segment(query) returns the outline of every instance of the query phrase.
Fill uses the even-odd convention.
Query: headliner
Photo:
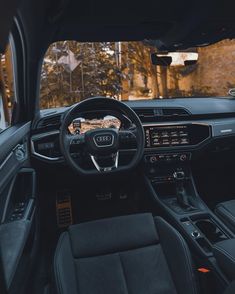
[[[114,2],[110,0],[88,0],[84,1],[66,0],[43,0],[39,1],[25,0],[21,6],[19,14],[25,28],[28,37],[36,50],[40,47],[42,51],[46,50],[49,44],[58,40],[97,41],[127,41],[149,39],[160,40],[155,44],[162,49],[185,48],[215,42],[227,38],[233,38],[235,35],[235,20],[231,6],[227,5],[221,1],[218,3],[206,1],[193,1],[193,3],[184,0],[176,1],[167,1],[147,0],[139,2],[132,0],[121,0]]]

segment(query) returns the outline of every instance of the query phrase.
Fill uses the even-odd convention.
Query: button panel
[[[145,158],[145,162],[152,164],[158,164],[156,163],[166,162],[170,163],[175,162],[186,162],[191,160],[191,153],[185,152],[187,153],[174,153],[156,154],[146,155]]]
[[[9,219],[10,221],[14,221],[21,220],[24,216],[25,211],[26,207],[26,203],[24,202],[21,202],[17,203],[14,207]]]

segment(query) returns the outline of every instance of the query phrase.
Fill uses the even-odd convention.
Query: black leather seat
[[[231,280],[235,280],[235,239],[226,239],[228,240],[221,241],[213,245],[213,252],[216,259],[221,268],[229,279]]]
[[[215,209],[215,212],[220,219],[228,226],[233,233],[235,233],[235,200],[232,200],[224,202],[218,204]]]
[[[68,231],[61,235],[56,251],[54,262],[54,268],[56,291],[60,294],[161,294],[196,294],[197,290],[190,253],[184,240],[178,232],[160,217],[153,218],[151,214],[141,214],[137,215],[125,216],[90,222],[71,226]]]

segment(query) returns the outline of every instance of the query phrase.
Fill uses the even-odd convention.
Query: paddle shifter
[[[180,170],[173,172],[173,176],[175,181],[176,187],[176,191],[177,201],[180,207],[187,210],[192,210],[196,208],[190,204],[190,200],[185,187],[185,175],[184,171]]]

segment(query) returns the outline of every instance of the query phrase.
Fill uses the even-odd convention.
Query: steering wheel
[[[145,141],[144,131],[140,119],[130,107],[119,101],[110,98],[100,97],[96,97],[94,98],[89,98],[71,107],[66,113],[62,121],[60,131],[60,148],[66,162],[70,166],[80,174],[83,175],[111,174],[124,171],[127,171],[136,167],[143,157]],[[74,119],[80,114],[92,111],[105,111],[114,111],[130,120],[135,128],[120,130],[112,128],[99,128],[90,130],[82,134],[70,134],[68,128]],[[133,142],[134,139],[136,146],[135,152],[130,162],[120,165],[119,160],[120,146],[124,143]],[[71,147],[76,145],[83,148],[93,164],[92,163],[93,168],[83,167],[76,158],[76,154],[71,152]]]

